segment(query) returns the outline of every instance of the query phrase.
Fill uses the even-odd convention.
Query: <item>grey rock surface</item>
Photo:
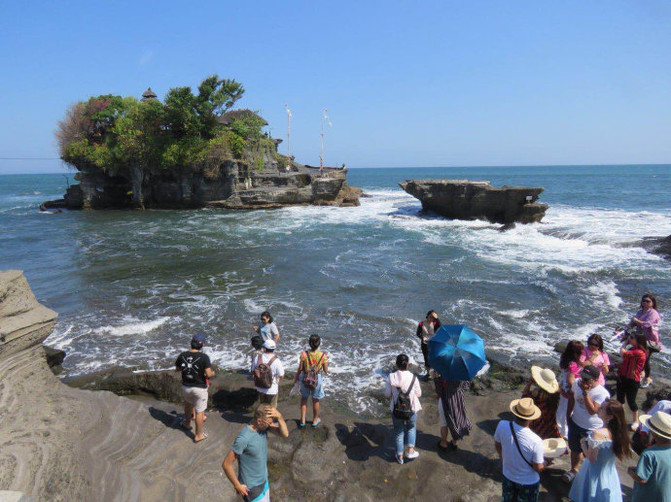
[[[420,200],[424,211],[432,211],[447,218],[468,220],[481,219],[503,224],[540,222],[549,205],[536,202],[544,188],[518,187],[504,186],[500,188],[495,188],[487,181],[449,180],[408,180],[399,184],[406,192]]]
[[[272,152],[266,152],[263,168],[252,167],[241,161],[226,161],[210,176],[186,170],[163,171],[146,173],[131,167],[127,173],[105,173],[97,169],[83,167],[74,178],[80,183],[69,187],[62,201],[47,201],[41,205],[42,210],[64,207],[76,209],[139,208],[199,208],[204,206],[227,209],[266,209],[308,204],[345,206],[358,205],[359,189],[351,190],[346,181],[347,170],[335,168],[313,169],[294,162],[288,171],[274,159]]]

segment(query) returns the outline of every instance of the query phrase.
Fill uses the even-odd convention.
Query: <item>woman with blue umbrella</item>
[[[438,450],[456,449],[458,440],[469,434],[472,426],[467,416],[463,392],[469,388],[469,381],[474,378],[486,363],[484,348],[484,343],[480,337],[465,325],[444,325],[438,330],[433,338],[429,340],[429,358],[431,366],[440,377],[435,380],[436,393],[439,400],[438,404],[441,427],[441,439],[438,444]],[[448,444],[447,439],[448,429],[451,433],[452,439]]]

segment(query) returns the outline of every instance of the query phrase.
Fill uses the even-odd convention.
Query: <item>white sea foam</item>
[[[170,318],[168,317],[162,317],[149,321],[143,321],[132,317],[128,317],[123,319],[123,324],[112,326],[112,325],[100,327],[95,330],[96,333],[102,333],[109,334],[113,336],[140,335],[144,335],[158,328],[168,322]]]

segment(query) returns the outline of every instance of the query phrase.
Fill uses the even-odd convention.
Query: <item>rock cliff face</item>
[[[495,188],[487,181],[447,180],[409,180],[399,184],[406,192],[420,200],[424,210],[429,210],[447,218],[468,220],[481,219],[503,224],[540,222],[548,208],[547,204],[536,203],[544,188],[514,187],[504,186],[500,188]]]
[[[75,177],[80,183],[69,188],[62,202],[48,201],[43,208],[65,207],[76,209],[135,208],[199,208],[205,206],[230,209],[276,208],[292,205],[326,205],[349,206],[359,205],[360,190],[346,184],[347,169],[326,168],[322,171],[293,162],[289,171],[269,154],[264,157],[264,167],[260,169],[251,167],[240,161],[225,161],[217,170],[206,175],[188,170],[176,170],[157,173],[143,173],[138,169],[130,169],[128,174],[123,176],[104,173],[98,169],[82,169]]]

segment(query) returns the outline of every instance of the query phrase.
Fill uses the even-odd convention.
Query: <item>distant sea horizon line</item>
[[[516,164],[500,165],[496,164],[488,165],[483,164],[479,165],[450,165],[392,166],[344,166],[348,169],[453,169],[463,169],[492,168],[496,169],[515,168],[544,168],[555,167],[559,168],[566,167],[625,167],[629,166],[636,167],[671,167],[671,162],[667,163],[620,163],[576,164]],[[77,173],[76,169],[64,168],[63,170],[55,171],[5,172],[0,172],[0,176],[40,175],[59,174],[64,175]]]

